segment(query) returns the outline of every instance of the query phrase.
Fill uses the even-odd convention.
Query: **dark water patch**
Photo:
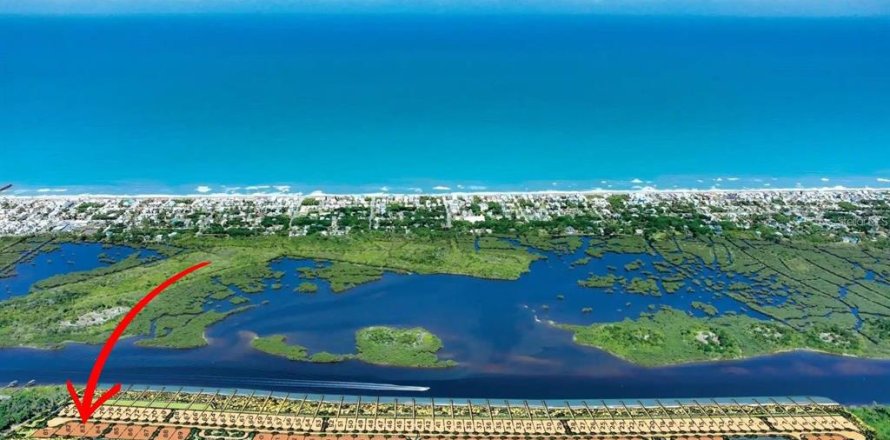
[[[36,282],[58,275],[91,270],[109,266],[138,252],[140,257],[145,259],[161,257],[158,253],[152,250],[139,250],[125,246],[110,246],[97,243],[63,243],[53,250],[46,252],[40,252],[15,266],[15,276],[0,279],[0,301],[15,296],[26,294]]]
[[[552,399],[666,398],[807,395],[824,396],[846,404],[890,403],[889,396],[879,390],[890,388],[890,361],[865,360],[805,352],[789,353],[749,360],[648,369],[631,365],[592,349],[587,361],[568,371],[541,363],[535,370],[524,368],[513,371],[474,372],[461,368],[446,370],[416,370],[370,366],[357,362],[319,365],[293,362],[235,347],[212,346],[194,350],[149,350],[133,346],[131,341],[122,341],[109,361],[101,379],[106,382],[147,383],[176,387],[181,386],[245,388],[292,392],[357,393],[353,387],[336,386],[336,382],[364,382],[429,387],[429,392],[414,392],[377,390],[367,393],[377,395],[404,395],[418,397],[458,397]],[[61,383],[68,379],[85,380],[89,373],[90,364],[98,352],[99,346],[72,345],[64,350],[44,351],[17,349],[0,351],[0,382],[36,380],[41,383]],[[304,381],[321,381],[331,383],[329,388],[322,389],[300,385]],[[559,356],[559,352],[547,351],[547,356]]]
[[[854,329],[857,331],[861,331],[861,330],[863,326],[864,322],[859,312],[859,308],[854,306],[849,309],[852,314],[856,319],[856,323]]]

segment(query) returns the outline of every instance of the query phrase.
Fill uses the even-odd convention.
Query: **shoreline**
[[[636,362],[626,357],[599,346],[582,344],[576,341],[574,335],[572,337],[572,343],[580,347],[597,350],[636,367],[652,370],[689,367],[692,366],[719,366],[720,364],[729,365],[733,363],[751,361],[789,354],[813,354],[832,357],[843,358],[867,361],[890,361],[890,356],[882,357],[861,356],[847,353],[837,353],[811,348],[789,348],[747,356],[743,356],[721,359],[695,360],[687,360],[655,364],[649,365]],[[560,329],[557,325],[555,328]]]
[[[345,193],[314,191],[310,193],[294,192],[219,193],[138,193],[122,194],[100,193],[58,193],[16,194],[12,193],[0,194],[0,198],[55,200],[64,200],[85,198],[102,199],[137,199],[180,198],[196,199],[205,198],[219,199],[266,198],[352,197],[436,197],[497,196],[569,196],[573,195],[584,196],[592,195],[596,196],[645,194],[676,195],[698,194],[702,195],[715,194],[731,194],[808,193],[890,192],[890,187],[873,187],[867,186],[857,187],[830,186],[832,187],[786,187],[764,188],[710,188],[706,189],[688,188],[661,189],[650,187],[635,189],[605,189],[597,188],[585,190],[464,191],[432,192],[353,192]]]

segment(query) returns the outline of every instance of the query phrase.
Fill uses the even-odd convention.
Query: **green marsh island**
[[[412,328],[404,329],[382,326],[374,326],[358,330],[355,335],[356,354],[336,354],[321,352],[310,355],[305,347],[288,343],[283,335],[275,335],[254,338],[251,343],[252,347],[263,352],[295,361],[330,363],[354,359],[367,363],[388,366],[423,368],[445,368],[457,365],[453,360],[441,360],[437,354],[443,347],[442,341],[436,336],[423,328]]]

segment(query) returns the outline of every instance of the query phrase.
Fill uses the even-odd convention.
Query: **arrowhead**
[[[75,406],[79,412],[82,423],[86,424],[89,419],[94,412],[109,399],[119,392],[121,388],[121,384],[116,384],[102,395],[94,404],[93,401],[93,396],[96,386],[88,384],[84,391],[84,397],[82,401],[78,395],[72,382],[68,379],[67,384],[68,391],[71,396]]]

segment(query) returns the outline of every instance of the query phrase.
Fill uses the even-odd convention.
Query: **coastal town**
[[[544,230],[553,235],[585,235],[650,234],[669,229],[682,233],[701,234],[720,234],[729,228],[775,237],[817,234],[828,240],[854,242],[885,239],[890,231],[890,190],[850,189],[843,190],[644,191],[605,193],[508,193],[429,195],[351,195],[153,196],[48,196],[42,197],[0,196],[0,235],[17,236],[64,232],[96,237],[132,234],[145,241],[161,241],[179,234],[248,236],[253,235],[282,235],[291,236],[320,235],[333,236],[365,231],[407,233],[423,230],[452,230],[477,234],[508,233],[531,229]]]

